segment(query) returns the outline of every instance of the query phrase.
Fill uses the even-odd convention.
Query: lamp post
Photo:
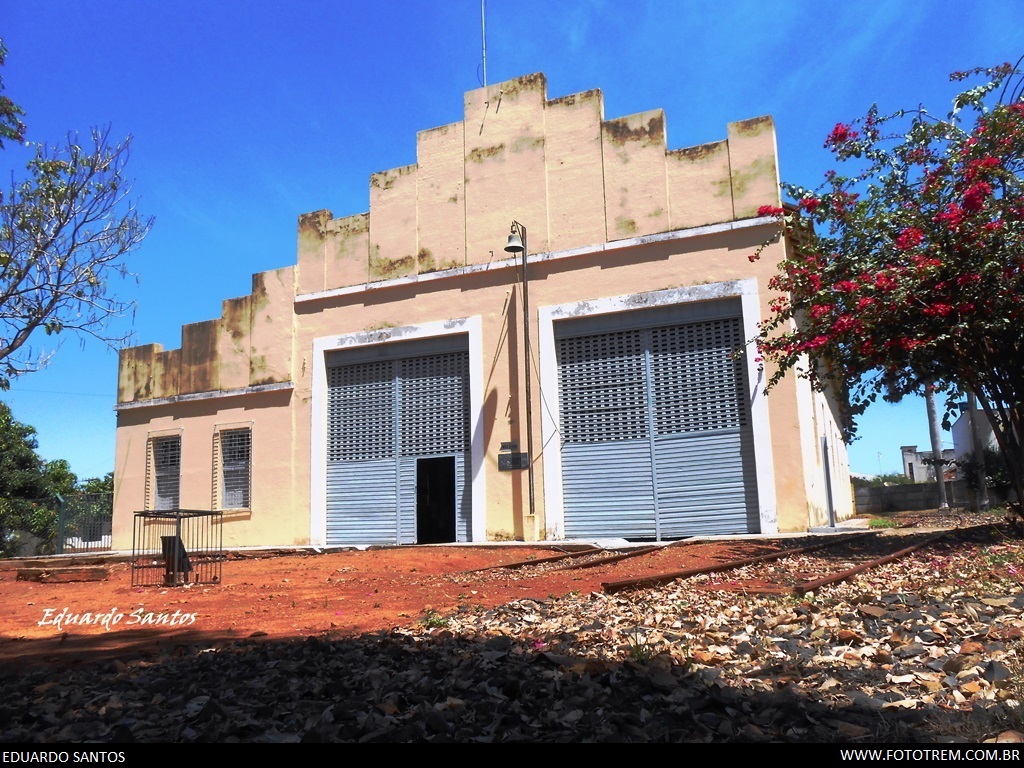
[[[982,412],[978,407],[977,397],[973,391],[968,393],[968,414],[971,431],[971,442],[973,455],[976,465],[975,469],[978,486],[976,498],[976,505],[979,511],[988,511],[990,504],[988,493],[983,441],[979,416]]]
[[[529,514],[535,517],[535,490],[533,456],[532,386],[531,377],[532,354],[530,336],[527,231],[523,225],[513,219],[505,251],[514,254],[522,254],[521,261],[523,308],[523,317],[525,364],[526,431],[527,441],[527,460],[529,499]]]
[[[944,463],[942,454],[941,435],[941,428],[935,400],[935,390],[933,382],[927,382],[925,389],[926,407],[929,420],[930,434],[932,449],[932,456],[935,470],[939,501],[939,510],[949,510],[944,479]]]

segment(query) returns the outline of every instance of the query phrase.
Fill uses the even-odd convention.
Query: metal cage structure
[[[173,509],[135,512],[133,528],[132,571],[132,586],[184,586],[188,584],[220,584],[222,579],[222,564],[224,560],[222,515],[221,511]]]

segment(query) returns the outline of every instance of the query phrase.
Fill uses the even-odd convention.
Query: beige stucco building
[[[119,370],[114,547],[130,547],[134,511],[165,508],[222,509],[225,545],[315,545],[586,538],[670,539],[694,534],[799,531],[852,515],[846,452],[836,427],[835,403],[793,376],[763,397],[764,373],[749,341],[769,311],[768,281],[787,245],[775,240],[754,264],[747,258],[778,226],[757,214],[759,206],[780,203],[774,121],[766,116],[728,124],[721,142],[670,150],[660,109],[606,121],[599,90],[548,100],[544,75],[534,74],[466,93],[463,120],[418,133],[416,163],[370,176],[370,212],[337,217],[325,210],[299,216],[297,264],[254,276],[252,294],[224,301],[221,318],[183,326],[180,350],[153,344],[122,350]],[[503,250],[513,219],[525,227],[528,267],[526,296],[520,255]],[[522,316],[528,296],[530,362]],[[527,389],[531,391],[532,436],[527,427]],[[532,510],[528,463],[534,474]]]

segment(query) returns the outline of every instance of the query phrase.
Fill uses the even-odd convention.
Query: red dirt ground
[[[16,580],[18,564],[11,561],[0,563],[0,596],[4,607],[0,620],[0,663],[20,661],[67,663],[105,657],[122,659],[198,642],[215,643],[265,634],[269,638],[302,637],[326,633],[348,635],[418,623],[430,609],[441,614],[492,607],[523,598],[544,599],[573,592],[600,591],[602,582],[647,576],[773,552],[785,545],[776,540],[702,542],[663,548],[654,553],[597,567],[557,571],[558,564],[472,573],[467,571],[557,555],[559,551],[540,547],[409,547],[312,555],[253,555],[224,562],[222,584],[181,587],[132,587],[128,563],[111,563],[109,581],[47,584]],[[91,614],[91,619],[116,611],[108,626],[56,621],[65,608],[67,615]]]

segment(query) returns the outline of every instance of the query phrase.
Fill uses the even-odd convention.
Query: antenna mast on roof
[[[486,33],[485,10],[485,0],[481,0],[481,17],[482,39],[482,65],[483,87],[486,88],[487,84],[486,61]]]

